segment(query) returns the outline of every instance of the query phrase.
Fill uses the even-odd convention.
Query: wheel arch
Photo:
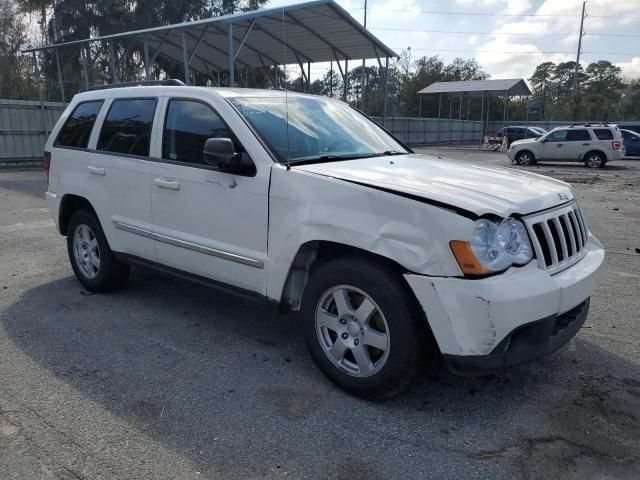
[[[401,275],[408,270],[388,257],[346,244],[324,240],[313,240],[305,243],[300,246],[292,262],[283,287],[279,303],[279,311],[284,312],[290,310],[299,311],[302,297],[305,288],[313,272],[324,263],[342,256],[360,256],[380,263],[398,272],[399,281],[405,281]]]
[[[66,236],[70,219],[73,214],[80,209],[88,209],[97,217],[95,210],[89,201],[84,197],[73,194],[65,194],[62,199],[60,204],[58,218],[59,216],[59,229],[61,234]]]
[[[597,149],[593,149],[591,150],[590,150],[582,156],[582,158],[580,159],[584,161],[590,154],[597,153],[602,155],[604,159],[604,162],[608,162],[608,158],[606,154],[603,150]]]

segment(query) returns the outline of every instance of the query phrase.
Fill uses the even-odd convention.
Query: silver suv
[[[582,162],[589,168],[599,168],[604,166],[608,161],[621,159],[624,155],[624,146],[621,132],[617,125],[601,124],[582,124],[556,128],[539,138],[524,139],[511,143],[508,152],[508,157],[514,162],[520,165],[531,165],[544,160]]]

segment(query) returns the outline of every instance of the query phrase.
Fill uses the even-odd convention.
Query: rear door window
[[[113,101],[103,124],[98,143],[97,149],[102,151],[141,156],[149,156],[152,127],[157,99],[121,99]]]
[[[613,132],[609,129],[595,129],[593,130],[596,136],[599,140],[612,140],[614,139]]]
[[[566,141],[590,141],[591,137],[588,131],[589,130],[569,130],[566,137]]]
[[[67,120],[57,136],[54,146],[62,147],[87,148],[94,124],[103,104],[103,100],[81,103],[77,106]]]

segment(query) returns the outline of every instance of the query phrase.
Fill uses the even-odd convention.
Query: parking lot
[[[452,376],[441,361],[413,389],[391,401],[376,403],[356,399],[335,388],[318,370],[307,353],[296,314],[279,315],[271,305],[135,269],[126,289],[110,295],[93,295],[83,290],[73,275],[67,257],[65,240],[56,231],[44,202],[45,179],[42,171],[0,171],[0,479],[231,478],[361,479],[416,478],[512,479],[516,478],[629,479],[640,478],[640,330],[638,326],[640,275],[640,160],[620,160],[598,170],[588,170],[581,164],[546,164],[526,168],[572,183],[590,228],[608,249],[601,286],[592,298],[591,313],[582,331],[564,348],[546,359],[494,375],[475,379]],[[421,149],[427,152],[482,164],[511,166],[505,154],[444,149]]]

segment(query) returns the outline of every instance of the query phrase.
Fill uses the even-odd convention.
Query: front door
[[[209,138],[232,138],[236,151],[248,155],[219,115],[205,99],[166,98],[164,102],[164,124],[161,131],[161,160],[152,167],[152,209],[156,254],[161,264],[255,292],[265,293],[265,263],[267,252],[268,202],[269,169],[258,169],[255,176],[241,176],[223,172],[204,163],[202,153],[205,141]]]
[[[558,130],[549,134],[544,141],[539,142],[538,155],[538,159],[543,160],[556,160],[563,159],[565,154],[564,148],[566,143],[565,142],[567,134],[567,130]]]

